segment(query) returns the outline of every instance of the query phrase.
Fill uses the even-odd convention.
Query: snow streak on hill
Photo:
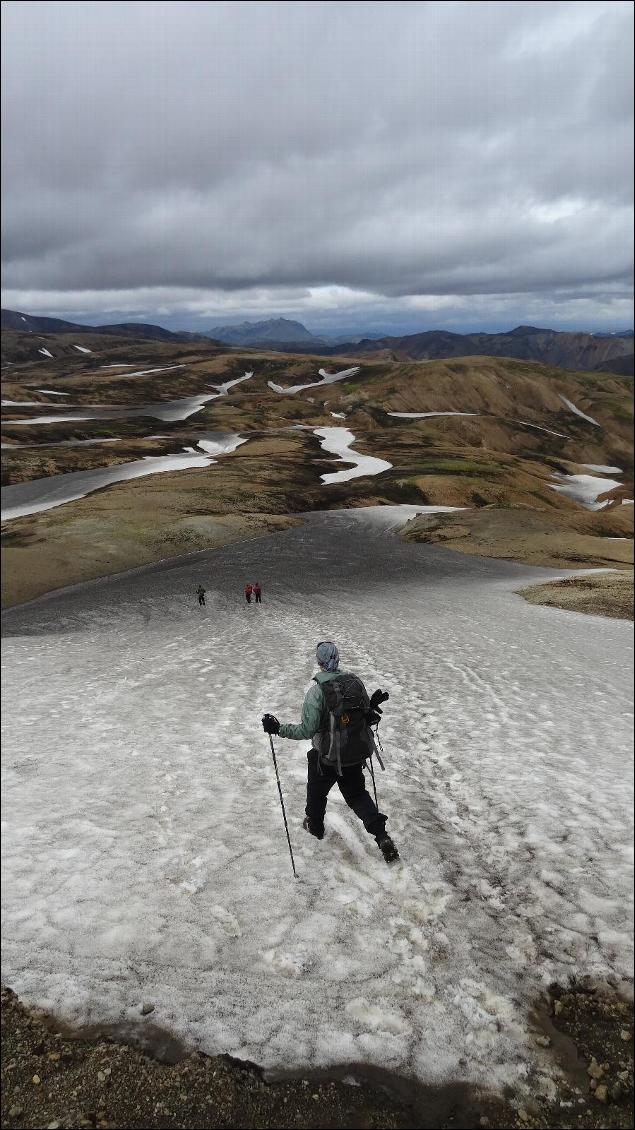
[[[434,1078],[479,1078],[519,1086],[540,1051],[528,1033],[528,1008],[544,984],[577,973],[629,975],[631,924],[631,690],[628,679],[632,625],[528,605],[511,590],[550,573],[399,542],[387,529],[395,514],[322,513],[298,529],[100,582],[14,610],[4,618],[4,979],[27,999],[81,1020],[139,1018],[140,1001],[155,1002],[153,1020],[211,1051],[225,1051],[273,1067],[367,1061]],[[267,740],[259,724],[265,709],[294,722],[313,668],[315,642],[336,638],[346,666],[391,693],[382,727],[388,772],[378,775],[379,795],[404,862],[391,869],[337,794],[329,802],[326,838],[321,844],[302,833],[306,743],[276,743],[300,879],[291,873]],[[264,585],[264,605],[246,606],[241,586],[258,578]],[[531,1086],[548,1088],[551,1060],[543,1059]],[[208,590],[208,607],[199,610],[194,591],[200,581]]]

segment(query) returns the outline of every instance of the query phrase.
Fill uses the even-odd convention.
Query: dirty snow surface
[[[70,472],[10,485],[1,489],[1,521],[7,521],[30,514],[45,511],[84,497],[88,494],[113,484],[158,473],[205,467],[216,462],[212,456],[230,453],[247,440],[236,433],[211,433],[198,442],[199,451],[189,447],[182,452],[159,456],[145,456],[140,460],[84,471]]]
[[[384,523],[344,511],[312,516],[298,528],[69,590],[3,615],[4,712],[4,980],[27,1000],[82,1021],[141,1021],[140,1002],[154,1002],[152,1020],[210,1052],[227,1052],[275,1068],[367,1061],[432,1080],[448,1077],[521,1087],[530,1063],[537,1066],[531,1089],[549,1086],[549,1063],[528,1033],[528,1007],[545,984],[578,973],[627,976],[630,965],[632,700],[629,679],[632,624],[527,604],[512,590],[556,573],[399,542]],[[391,693],[382,725],[387,771],[377,773],[380,801],[403,859],[390,869],[335,789],[328,806],[326,838],[319,843],[302,832],[307,742],[275,742],[299,878],[292,876],[268,742],[259,724],[263,711],[297,722],[317,640],[337,638],[345,666]],[[242,584],[257,577],[263,583],[263,606],[246,606]],[[207,608],[197,608],[195,588],[207,587]]]

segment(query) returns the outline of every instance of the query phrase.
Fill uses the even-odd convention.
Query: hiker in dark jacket
[[[346,674],[339,668],[339,651],[334,643],[327,641],[318,644],[316,655],[319,669],[305,697],[300,724],[281,724],[273,715],[267,714],[262,719],[263,729],[268,733],[295,740],[312,739],[312,747],[308,752],[308,770],[306,812],[303,827],[320,841],[324,836],[324,819],[329,791],[336,782],[345,801],[363,823],[366,829],[375,839],[386,860],[390,862],[399,858],[398,851],[385,829],[387,817],[381,813],[366,789],[362,758],[355,764],[335,765],[326,761],[331,743],[331,716],[322,686]],[[370,720],[377,721],[380,715],[376,714]],[[370,701],[364,691],[366,705]]]
[[[262,603],[262,589],[260,583],[257,581],[255,584],[253,589],[255,597],[255,603]]]
[[[205,605],[205,590],[200,583],[196,591],[198,598],[198,602],[201,607]]]

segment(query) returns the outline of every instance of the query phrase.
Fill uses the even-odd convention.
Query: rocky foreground
[[[98,1030],[73,1033],[49,1016],[29,1011],[8,988],[2,991],[2,1127],[99,1128],[268,1128],[466,1128],[625,1128],[633,1126],[633,1031],[631,1006],[608,987],[584,983],[565,990],[555,987],[536,1013],[537,1044],[552,1049],[563,1074],[550,1102],[534,1102],[511,1094],[498,1097],[488,1092],[486,1079],[480,1089],[459,1084],[428,1088],[383,1072],[370,1073],[355,1065],[331,1077],[327,1073],[275,1081],[268,1080],[256,1066],[226,1057],[209,1057],[182,1047],[152,1024],[152,1003],[142,1005],[136,1031]]]

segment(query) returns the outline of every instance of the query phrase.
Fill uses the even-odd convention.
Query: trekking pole
[[[293,871],[295,877],[298,878],[295,866],[292,848],[286,815],[276,758],[275,751],[271,734],[269,734],[270,743],[273,761],[276,777],[282,811]]]
[[[378,799],[377,794],[375,777],[372,756],[369,759],[369,766],[373,785],[375,804],[378,810]]]

